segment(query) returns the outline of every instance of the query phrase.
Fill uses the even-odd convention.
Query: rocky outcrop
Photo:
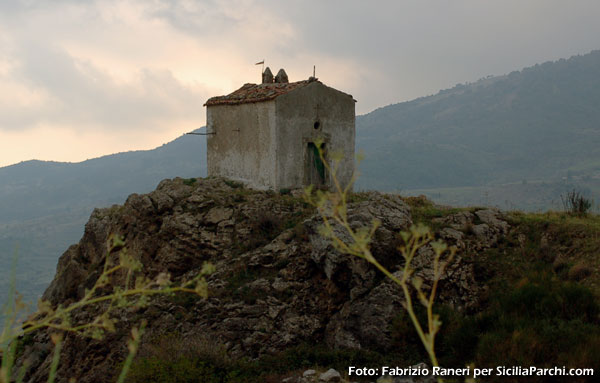
[[[141,261],[147,276],[153,278],[162,272],[169,272],[174,281],[196,273],[205,261],[213,262],[217,271],[208,278],[210,296],[207,300],[167,297],[155,298],[147,308],[120,310],[118,329],[103,340],[91,340],[72,335],[66,337],[57,381],[66,383],[71,377],[82,383],[106,381],[114,372],[114,367],[126,354],[127,329],[143,318],[149,322],[143,341],[154,339],[160,334],[175,333],[189,339],[209,339],[233,357],[255,358],[280,351],[303,342],[325,343],[332,348],[365,348],[384,352],[392,347],[390,325],[403,307],[402,291],[363,260],[340,254],[317,232],[322,219],[301,199],[293,196],[249,190],[222,179],[174,180],[162,181],[155,191],[146,195],[132,194],[122,206],[94,210],[79,244],[71,246],[60,258],[55,277],[43,296],[54,304],[66,304],[78,300],[97,278],[107,250],[107,240],[110,234],[117,233],[123,236],[129,253]],[[461,250],[456,259],[441,278],[439,300],[460,310],[475,309],[483,284],[476,280],[472,265],[461,256],[471,249],[492,246],[509,227],[500,213],[492,209],[451,215],[438,222],[445,226],[438,235]],[[375,218],[382,222],[371,248],[374,256],[392,271],[397,272],[404,261],[397,251],[399,231],[408,229],[412,222],[410,209],[399,196],[369,193],[364,200],[349,205],[349,217],[353,227],[368,226]],[[50,361],[48,333],[41,330],[20,357],[19,364],[27,360],[30,365],[25,382],[43,382]],[[433,276],[430,266],[433,252],[430,248],[422,248],[415,260],[416,272],[429,287]],[[79,319],[86,320],[86,312],[79,312]]]
[[[344,379],[340,373],[334,369],[330,369],[322,373],[318,374],[316,370],[310,369],[311,370],[306,370],[299,376],[291,376],[283,380],[282,383],[313,383],[334,382],[355,383],[355,381]],[[376,382],[370,382],[373,383],[436,383],[437,381],[436,377],[432,375],[430,368],[425,363],[421,363],[408,368],[417,371],[425,370],[429,373],[415,374],[416,376],[398,374],[396,375],[388,375],[386,374],[376,378]]]

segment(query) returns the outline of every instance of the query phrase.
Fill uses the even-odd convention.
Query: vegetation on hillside
[[[530,213],[515,212],[506,214],[511,230],[490,248],[461,252],[458,256],[472,266],[477,284],[487,286],[476,306],[461,310],[442,304],[433,305],[432,318],[438,315],[441,322],[434,345],[440,366],[460,368],[472,362],[479,367],[517,364],[521,365],[590,367],[598,365],[600,333],[600,261],[596,253],[600,247],[600,218],[596,215],[581,215],[562,213]],[[225,345],[212,338],[190,337],[176,325],[197,323],[199,313],[204,313],[197,300],[186,296],[173,296],[162,302],[173,328],[162,328],[141,343],[139,356],[132,362],[130,382],[174,382],[189,381],[226,382],[280,382],[282,378],[315,367],[321,370],[332,367],[344,372],[349,364],[378,367],[383,365],[406,366],[428,360],[429,356],[421,344],[410,317],[400,309],[382,329],[390,334],[392,351],[365,346],[359,350],[327,347],[323,337],[293,344],[278,352],[262,354],[256,358],[233,357],[225,352]],[[297,269],[291,263],[300,261],[301,254],[294,253],[294,259],[273,259],[273,254],[263,250],[265,246],[299,247],[309,245],[310,241],[304,221],[314,213],[296,194],[285,191],[267,193],[249,190],[229,181],[209,194],[209,187],[220,185],[219,180],[179,179],[165,183],[164,188],[175,187],[181,193],[177,218],[187,217],[200,208],[201,216],[216,219],[209,211],[226,213],[216,201],[230,208],[238,203],[247,209],[251,199],[274,203],[286,212],[282,219],[263,209],[242,220],[247,227],[244,231],[251,241],[227,245],[231,255],[220,253],[216,259],[224,259],[229,268],[217,271],[217,282],[210,305],[214,311],[221,303],[251,310],[273,300],[288,305],[299,297],[299,291],[274,291],[257,289],[257,281],[273,283],[276,278]],[[480,208],[454,208],[439,206],[422,197],[404,197],[413,222],[429,226],[437,237],[444,228],[444,219],[460,213],[477,213]],[[98,211],[96,223],[105,219],[129,221],[134,208],[145,196],[136,196],[127,206]],[[339,294],[332,285],[325,291],[322,286],[327,280],[310,260],[310,254],[303,254],[306,270],[312,270],[311,294]],[[375,208],[373,197],[388,201],[398,196],[383,196],[370,193],[351,193],[348,202]],[[466,242],[478,245],[476,227],[467,225],[461,229]],[[427,309],[415,300],[414,313],[420,323],[429,324]],[[14,344],[17,355],[29,349],[36,338],[24,337]],[[133,238],[148,231],[144,225],[166,217],[152,215],[148,222],[136,221],[139,232],[128,233]],[[251,266],[248,261],[261,256],[269,263],[265,267]],[[385,252],[373,252],[375,258],[387,264]],[[390,244],[389,251],[393,252],[398,239]],[[134,317],[151,317],[149,311]],[[211,201],[207,211],[203,197]],[[336,283],[345,281],[342,273]],[[443,292],[447,285],[442,284],[439,290]],[[200,199],[195,193],[207,194]],[[332,298],[319,295],[321,300]]]
[[[357,118],[357,146],[365,151],[366,159],[361,165],[363,176],[358,181],[358,187],[394,191],[416,189],[428,189],[433,194],[439,188],[488,186],[492,189],[503,184],[515,184],[514,189],[519,190],[519,184],[541,182],[556,184],[567,182],[576,186],[589,186],[595,195],[600,194],[600,186],[597,181],[600,177],[600,108],[600,50],[588,54],[538,65],[503,76],[488,78],[469,84],[461,84],[432,96],[384,107]],[[497,204],[509,199],[516,208],[522,208],[521,201],[525,197],[513,192],[505,193],[505,198],[494,199],[492,203]],[[477,200],[460,201],[467,204],[480,203],[484,192],[480,190]],[[567,187],[552,196],[559,203],[559,196]],[[526,196],[537,195],[535,189]]]
[[[475,310],[459,311],[446,305],[435,305],[434,312],[442,322],[435,343],[440,366],[461,368],[467,365],[494,368],[500,365],[514,365],[544,367],[564,366],[571,367],[591,367],[600,365],[600,282],[600,259],[597,252],[600,247],[600,217],[596,215],[578,216],[560,212],[546,213],[511,212],[508,216],[512,228],[509,235],[501,239],[496,247],[480,252],[471,252],[465,255],[473,263],[478,281],[489,286],[479,305]],[[220,345],[207,340],[195,341],[172,334],[152,341],[143,348],[132,369],[131,382],[189,382],[201,380],[218,383],[249,382],[280,382],[283,378],[310,368],[347,370],[348,364],[378,368],[383,365],[402,366],[419,363],[429,358],[406,312],[399,312],[389,326],[394,342],[394,352],[385,352],[375,349],[330,349],[323,343],[300,344],[283,352],[254,360],[229,358]],[[450,208],[436,205],[424,198],[406,197],[405,201],[411,206],[414,221],[441,230],[439,219],[463,211],[473,210],[477,208]],[[421,323],[427,323],[427,313],[424,306],[416,303],[415,312]],[[349,199],[364,200],[362,193],[350,195]],[[474,239],[474,234],[467,226],[464,233]],[[583,382],[590,378],[580,377],[568,381]],[[549,379],[541,377],[529,381],[544,382]],[[506,378],[496,377],[488,381],[504,381]],[[256,295],[253,300],[265,298]]]

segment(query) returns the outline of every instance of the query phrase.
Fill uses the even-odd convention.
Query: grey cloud
[[[590,0],[574,2],[555,0],[506,0],[499,2],[482,2],[478,0],[465,0],[445,2],[405,1],[324,1],[308,4],[304,2],[282,2],[273,0],[268,6],[276,14],[287,17],[298,30],[302,40],[295,48],[351,59],[359,62],[367,75],[357,84],[349,84],[359,100],[358,106],[364,112],[376,107],[425,95],[460,82],[473,81],[490,74],[499,75],[544,61],[586,52],[600,47],[600,25],[595,20],[600,11],[600,2]]]
[[[241,21],[224,13],[223,2],[211,0],[195,1],[169,0],[157,0],[155,3],[146,13],[148,17],[160,19],[164,20],[174,27],[188,33],[206,38],[208,36],[222,37]]]
[[[159,19],[191,37],[231,47],[249,60],[276,57],[280,61],[293,62],[299,58],[334,58],[336,62],[349,61],[358,72],[351,83],[338,86],[358,98],[357,111],[362,114],[380,106],[433,93],[461,82],[470,81],[489,75],[500,75],[527,66],[600,48],[600,25],[596,19],[600,11],[600,2],[593,0],[570,2],[559,0],[507,0],[492,2],[461,0],[430,2],[415,0],[366,2],[361,0],[301,1],[297,0],[233,1],[199,0],[138,0],[136,4],[145,6],[145,17]],[[117,84],[108,76],[90,64],[78,62],[59,50],[40,46],[26,49],[25,60],[19,75],[31,85],[47,89],[61,107],[39,112],[46,118],[85,121],[99,120],[117,126],[136,123],[138,118],[145,124],[155,119],[165,119],[177,113],[202,116],[201,101],[195,103],[189,100],[209,96],[201,89],[190,89],[177,82],[168,72],[141,72],[138,87]],[[1,10],[44,10],[57,2],[24,0],[17,2],[0,2]],[[30,111],[11,111],[0,121],[31,121]],[[266,31],[273,38],[266,42],[251,40],[245,35],[257,28]],[[75,0],[61,0],[61,3],[86,4]],[[300,65],[308,67],[320,63],[311,61]],[[294,33],[282,33],[289,26]],[[100,4],[104,1],[91,1],[87,4]]]
[[[241,0],[158,0],[146,13],[150,17],[165,21],[174,28],[186,34],[203,42],[210,40],[218,44],[235,47],[237,52],[260,56],[273,51],[286,52],[292,57],[295,53],[294,48],[301,48],[295,39],[291,40],[284,33],[286,23],[293,23],[295,19],[286,15],[276,14],[271,8],[271,3],[267,1]]]
[[[222,2],[163,0],[164,10],[154,15],[166,20],[176,28],[199,38],[211,37],[233,40],[240,37],[239,51],[254,52],[259,58],[276,56],[291,61],[299,56],[332,57],[357,63],[362,70],[356,77],[359,82],[345,85],[359,99],[358,110],[364,113],[378,106],[419,97],[462,82],[473,81],[488,75],[501,75],[536,63],[587,52],[600,47],[600,24],[595,20],[600,11],[600,2],[593,0],[570,2],[559,0],[506,0],[495,2],[483,2],[479,0],[460,0],[437,2],[411,0],[370,2],[359,0],[305,1],[294,0],[288,1],[273,0],[244,2],[244,9],[253,13],[233,18],[228,17],[228,7],[235,7],[238,2]],[[234,26],[242,31],[245,24],[250,25],[256,15],[264,15],[263,28],[273,28],[270,24],[284,22],[292,26],[295,32],[293,36],[277,35],[277,44],[266,46],[254,41],[255,46],[243,46],[243,37],[230,33]]]
[[[203,102],[208,96],[208,92],[200,88],[191,88],[182,84],[168,71],[153,71],[141,68],[137,81],[126,84],[118,83],[108,75],[88,62],[78,61],[59,48],[42,45],[32,42],[25,45],[20,52],[21,65],[10,75],[33,89],[44,90],[52,99],[39,107],[0,107],[0,129],[23,129],[41,123],[54,123],[76,125],[83,129],[92,129],[101,126],[105,129],[151,130],[162,123],[182,118],[198,118],[199,124],[203,119]]]
[[[84,5],[96,2],[96,0],[6,0],[4,1],[0,1],[0,8],[4,13],[9,12],[37,11],[41,9],[45,9],[54,7],[59,6],[63,4],[73,4]]]

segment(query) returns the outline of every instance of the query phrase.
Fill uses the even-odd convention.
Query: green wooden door
[[[307,185],[313,184],[315,188],[320,188],[325,186],[326,174],[326,169],[324,164],[319,155],[319,151],[317,147],[312,141],[307,144],[307,152],[305,168],[305,173],[308,177],[304,177]],[[325,146],[323,143],[321,147],[324,152]]]

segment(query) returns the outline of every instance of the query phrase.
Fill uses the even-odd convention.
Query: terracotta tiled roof
[[[294,90],[305,86],[311,82],[315,81],[304,80],[299,82],[285,83],[255,84],[248,83],[244,85],[239,89],[228,95],[212,97],[204,104],[206,106],[228,104],[230,105],[248,103],[254,103],[272,100],[279,96]]]

